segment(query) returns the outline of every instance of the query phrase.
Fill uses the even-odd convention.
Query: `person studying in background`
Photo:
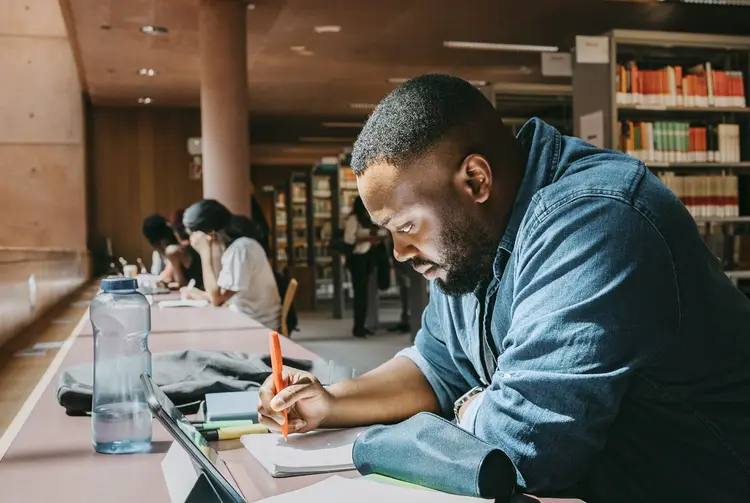
[[[269,328],[276,329],[280,327],[281,302],[275,278],[263,247],[257,240],[252,238],[252,221],[246,217],[232,214],[225,206],[213,199],[204,199],[187,208],[183,216],[183,223],[189,235],[192,246],[200,253],[202,260],[205,291],[199,289],[185,290],[186,295],[190,298],[208,300],[216,306],[226,305],[236,311],[247,315]],[[212,259],[215,250],[221,251],[221,263],[219,272],[215,270]]]
[[[353,202],[352,210],[345,223],[343,241],[352,247],[347,259],[347,265],[350,271],[353,289],[354,305],[354,324],[352,332],[355,337],[362,338],[373,333],[365,327],[368,301],[368,293],[370,276],[374,266],[374,261],[372,255],[372,245],[383,241],[383,236],[378,234],[363,203],[359,195]]]
[[[200,289],[203,285],[200,256],[189,244],[185,245],[179,242],[175,231],[163,216],[155,214],[144,219],[142,226],[142,233],[153,249],[151,274],[159,275],[162,282],[168,285],[175,283],[180,287],[186,286],[192,279],[195,283]]]

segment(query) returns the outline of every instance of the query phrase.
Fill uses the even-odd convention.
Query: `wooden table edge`
[[[81,332],[84,325],[89,320],[89,310],[86,309],[81,318],[61,347],[43,374],[2,436],[0,436],[0,462],[2,462],[3,458],[21,430],[45,391],[56,375],[68,353]]]

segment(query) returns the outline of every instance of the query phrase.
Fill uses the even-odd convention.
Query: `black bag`
[[[380,244],[376,245],[371,249],[373,263],[376,269],[378,289],[381,290],[389,290],[391,283],[391,277],[390,273],[391,269],[391,264],[388,256],[388,252],[385,244]]]

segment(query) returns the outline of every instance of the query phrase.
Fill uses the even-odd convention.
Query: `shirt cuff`
[[[421,354],[415,346],[401,350],[395,357],[404,357],[410,359],[421,371],[431,386],[439,402],[443,417],[448,418],[453,417],[453,408],[455,400],[445,386],[445,384],[438,374]]]
[[[463,412],[459,426],[470,433],[474,434],[476,419],[478,411],[485,397],[485,393],[483,392],[479,394],[471,401]]]

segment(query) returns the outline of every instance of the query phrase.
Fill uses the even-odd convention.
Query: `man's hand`
[[[333,398],[329,393],[312,374],[302,371],[285,367],[283,373],[287,387],[276,395],[272,375],[268,378],[260,388],[257,408],[259,415],[259,422],[276,431],[280,431],[284,418],[282,412],[287,410],[289,425],[289,432],[302,433],[316,429],[326,418],[330,412]]]
[[[199,231],[195,231],[190,234],[190,244],[201,256],[205,256],[211,254],[211,248],[212,238],[204,232]]]

